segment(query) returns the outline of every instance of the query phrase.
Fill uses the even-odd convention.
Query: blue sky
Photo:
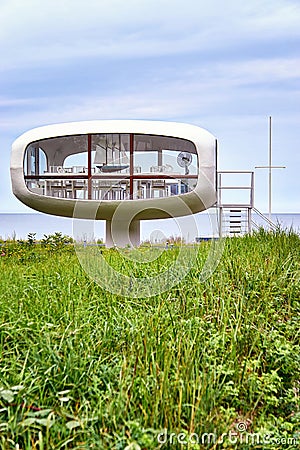
[[[300,149],[300,2],[290,0],[231,0],[225,1],[179,0],[88,0],[84,1],[32,0],[2,0],[0,7],[0,41],[1,63],[0,122],[1,166],[3,170],[0,180],[1,212],[30,212],[11,193],[9,166],[11,144],[16,137],[28,129],[46,124],[69,121],[101,119],[132,119],[167,120],[191,123],[206,128],[219,139],[219,170],[253,170],[255,166],[268,164],[268,116],[273,117],[273,165],[285,165],[286,169],[273,170],[273,212],[300,212]],[[262,211],[268,210],[268,185],[267,170],[256,170],[255,204]]]

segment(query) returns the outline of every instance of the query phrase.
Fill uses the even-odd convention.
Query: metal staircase
[[[254,171],[218,171],[217,203],[218,215],[219,236],[238,236],[251,233],[255,227],[256,230],[260,227],[253,219],[253,212],[264,222],[265,222],[270,230],[276,230],[276,225],[270,221],[267,217],[254,207]],[[224,198],[229,193],[230,202]]]
[[[249,210],[246,208],[223,208],[222,213],[222,234],[237,235],[244,234],[249,232],[248,218]]]

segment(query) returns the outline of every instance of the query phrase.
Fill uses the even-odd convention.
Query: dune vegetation
[[[166,293],[146,298],[134,298],[111,294],[89,278],[79,263],[72,242],[59,234],[47,237],[37,244],[32,234],[23,242],[3,242],[0,251],[0,449],[127,449],[231,449],[235,448],[298,449],[300,443],[300,237],[292,231],[268,232],[261,230],[253,235],[225,239],[222,257],[212,276],[202,282],[199,273],[212,243],[199,243],[197,262],[182,281]],[[124,258],[114,249],[103,249],[101,254],[115,266],[124,266]],[[176,245],[162,252],[159,269],[177,256],[178,249]],[[140,272],[134,266],[135,276],[144,276],[148,269],[140,264]]]

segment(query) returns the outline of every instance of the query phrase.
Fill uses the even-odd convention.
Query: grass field
[[[88,277],[81,267],[72,246],[50,239],[42,245],[33,244],[32,239],[25,243],[3,243],[0,260],[0,449],[131,449],[246,449],[300,449],[300,237],[292,232],[268,233],[262,230],[253,236],[227,239],[221,261],[211,277],[202,283],[198,277],[210,247],[210,242],[200,244],[197,263],[182,282],[168,292],[152,297],[139,299],[109,294]],[[125,263],[115,250],[103,250],[103,255],[116,267]],[[163,252],[158,270],[176,257],[178,249],[174,247]],[[133,270],[139,276],[137,266]]]

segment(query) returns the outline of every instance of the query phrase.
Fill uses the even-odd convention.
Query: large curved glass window
[[[138,199],[146,199],[176,195],[190,192],[196,187],[198,172],[198,158],[195,146],[191,141],[179,138],[155,135],[135,134],[102,133],[66,136],[47,139],[31,144],[27,147],[24,162],[24,173],[27,187],[34,192],[53,197],[80,199],[102,199],[109,200]]]
[[[29,176],[33,177],[32,179],[27,181],[27,186],[31,191],[42,194],[44,193],[43,189],[39,180],[40,174],[44,174],[47,169],[47,157],[44,151],[43,151],[38,144],[32,144],[27,147],[25,154],[24,161],[24,172],[25,176]]]

